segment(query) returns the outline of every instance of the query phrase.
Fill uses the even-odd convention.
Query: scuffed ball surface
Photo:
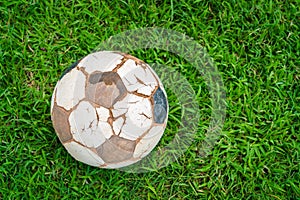
[[[166,125],[168,113],[168,104],[166,94],[162,84],[157,76],[150,66],[135,57],[122,53],[106,51],[101,51],[90,54],[78,62],[69,69],[58,82],[54,90],[51,103],[51,115],[53,124],[56,132],[60,140],[69,153],[76,159],[87,164],[103,168],[118,168],[127,166],[138,161],[150,153],[157,144],[162,136]]]

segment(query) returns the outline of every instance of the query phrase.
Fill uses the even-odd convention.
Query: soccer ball
[[[140,160],[151,152],[157,144],[162,136],[167,123],[168,109],[168,105],[166,93],[160,80],[156,74],[150,66],[144,62],[130,55],[118,52],[104,51],[100,51],[88,55],[72,66],[62,77],[57,83],[52,96],[51,107],[51,117],[54,128],[62,144],[73,157],[77,160],[92,166],[96,166],[102,168],[118,168],[127,166]]]

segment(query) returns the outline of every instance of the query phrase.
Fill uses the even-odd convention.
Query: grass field
[[[132,1],[93,1],[38,1],[12,0],[0,2],[0,181],[0,199],[169,199],[300,199],[300,86],[300,2],[275,0],[250,2],[241,0],[204,2],[200,1],[146,1],[147,3]],[[201,75],[191,70],[192,66],[183,59],[166,52],[153,49],[136,51],[131,54],[149,62],[156,62],[170,66],[184,75],[195,92],[201,113],[196,140],[185,154],[172,164],[155,172],[138,174],[119,171],[94,168],[78,162],[70,156],[60,143],[53,129],[50,116],[50,99],[56,82],[66,68],[78,59],[94,50],[99,43],[118,33],[141,27],[161,27],[175,30],[193,38],[205,48],[214,61],[222,76],[226,90],[227,113],[222,133],[218,142],[207,157],[203,158],[198,155],[199,145],[208,126],[210,118],[210,96]],[[160,145],[167,143],[176,129],[181,114],[176,97],[170,93],[170,111],[174,111],[169,118],[168,127]]]

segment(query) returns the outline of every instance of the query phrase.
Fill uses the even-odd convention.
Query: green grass
[[[133,1],[111,1],[94,3],[86,1],[24,1],[12,1],[0,2],[0,174],[0,199],[71,199],[75,198],[90,199],[257,199],[300,199],[300,193],[300,60],[300,2],[275,0],[246,2],[241,0],[208,2],[196,1],[160,1],[144,3]],[[226,89],[227,113],[221,137],[209,156],[205,158],[198,157],[199,147],[209,123],[210,117],[210,98],[204,81],[185,60],[167,52],[152,49],[133,52],[134,55],[148,62],[157,62],[170,66],[185,76],[194,90],[201,113],[196,141],[182,157],[170,165],[155,172],[140,174],[94,168],[78,162],[68,155],[56,136],[50,118],[50,99],[56,82],[65,69],[78,59],[92,51],[101,42],[118,33],[141,27],[161,27],[176,30],[193,38],[207,50],[221,73]],[[176,131],[181,114],[176,96],[169,91],[170,110],[172,114],[162,143],[166,144]]]

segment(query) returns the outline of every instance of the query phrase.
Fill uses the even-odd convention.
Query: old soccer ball
[[[168,105],[166,93],[160,80],[156,74],[150,66],[144,62],[130,55],[118,52],[104,51],[100,51],[88,55],[72,66],[62,77],[57,83],[52,96],[51,107],[51,116],[54,128],[62,144],[73,157],[79,161],[94,166],[105,168],[118,168],[127,166],[140,160],[151,152],[157,144],[162,136],[167,123],[168,109]]]

